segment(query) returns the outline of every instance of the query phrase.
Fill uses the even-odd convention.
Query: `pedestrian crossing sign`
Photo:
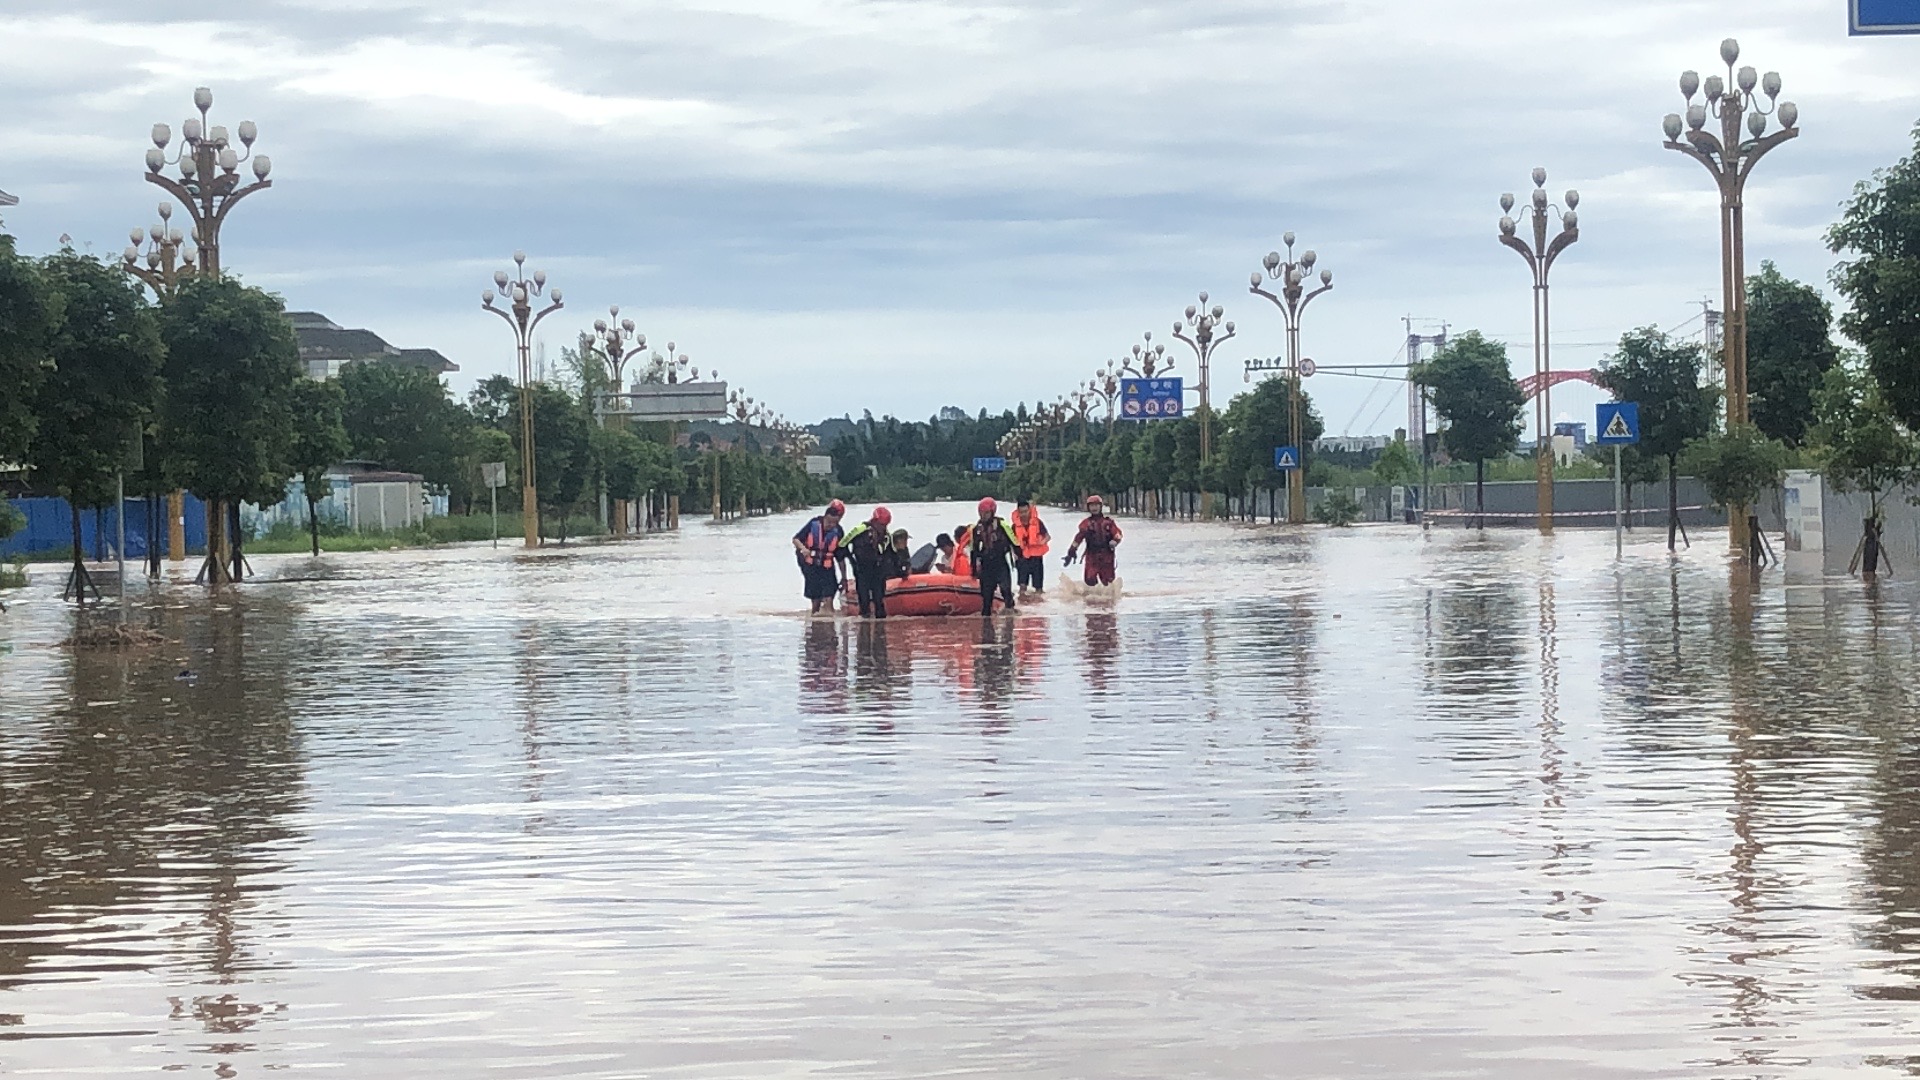
[[[1274,448],[1274,469],[1281,471],[1291,471],[1299,468],[1299,454],[1296,447],[1287,446]]]
[[[1596,414],[1596,443],[1600,445],[1630,445],[1640,442],[1640,432],[1637,403],[1628,402],[1598,404]]]

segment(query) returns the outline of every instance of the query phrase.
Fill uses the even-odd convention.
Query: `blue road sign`
[[[1630,402],[1600,403],[1596,410],[1596,436],[1594,442],[1599,445],[1630,445],[1640,442],[1640,431],[1637,403]]]
[[[973,471],[980,473],[995,473],[1004,472],[1006,467],[1006,459],[1002,457],[974,457],[973,462]]]
[[[1120,401],[1120,415],[1122,419],[1134,420],[1178,419],[1183,413],[1183,378],[1131,378],[1121,380]]]
[[[1274,469],[1282,471],[1297,470],[1300,466],[1300,456],[1297,448],[1290,446],[1283,446],[1274,448]]]
[[[1849,33],[1856,35],[1893,34],[1920,34],[1920,0],[1849,0]]]

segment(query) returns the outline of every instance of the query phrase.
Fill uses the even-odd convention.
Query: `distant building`
[[[348,460],[326,470],[331,492],[314,507],[320,521],[343,524],[356,532],[386,532],[418,526],[427,518],[447,515],[447,495],[430,492],[420,474],[383,470],[374,462]],[[297,476],[290,480],[286,497],[280,504],[264,507],[242,504],[242,520],[251,535],[258,536],[285,522],[304,528],[308,520],[303,481]]]
[[[318,312],[288,312],[298,340],[300,356],[309,378],[320,380],[335,378],[348,362],[369,361],[423,369],[439,376],[460,369],[436,350],[425,348],[396,348],[370,330],[343,328]]]
[[[1584,450],[1587,444],[1587,425],[1582,422],[1559,421],[1554,424],[1553,433],[1555,437],[1566,437],[1571,439],[1573,448],[1577,451]]]
[[[1368,436],[1333,436],[1316,439],[1313,444],[1316,451],[1328,453],[1363,453],[1371,451],[1383,450],[1393,442],[1392,437],[1384,435],[1372,435]]]

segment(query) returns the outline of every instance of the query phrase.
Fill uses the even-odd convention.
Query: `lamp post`
[[[624,367],[631,358],[645,351],[647,346],[645,334],[637,333],[633,319],[619,319],[619,305],[609,305],[607,318],[594,320],[592,343],[608,371],[610,392],[595,404],[595,414],[601,428],[607,427],[607,404],[617,405],[624,388],[623,379]],[[609,525],[617,536],[628,532],[628,502],[625,498],[611,499],[602,486],[601,503],[602,525]]]
[[[1302,383],[1300,323],[1307,304],[1332,288],[1332,271],[1324,268],[1319,271],[1319,285],[1309,291],[1306,286],[1318,258],[1312,249],[1305,250],[1296,261],[1293,252],[1296,236],[1290,231],[1283,234],[1286,255],[1270,251],[1262,261],[1266,278],[1279,283],[1278,293],[1262,288],[1263,274],[1257,269],[1250,276],[1250,292],[1268,299],[1283,313],[1286,325],[1287,374],[1291,384],[1289,434],[1304,462]],[[1303,467],[1288,472],[1289,521],[1298,525],[1306,520],[1305,479]]]
[[[1564,194],[1565,209],[1557,214],[1561,231],[1549,238],[1550,199],[1545,189],[1547,174],[1545,168],[1535,167],[1530,175],[1535,185],[1530,197],[1531,238],[1523,240],[1511,212],[1517,202],[1511,192],[1501,195],[1500,242],[1520,255],[1528,266],[1532,279],[1536,431],[1536,511],[1538,531],[1545,536],[1553,532],[1554,492],[1554,463],[1551,425],[1550,360],[1549,271],[1556,258],[1579,238],[1577,211],[1579,193],[1571,188]]]
[[[512,277],[504,270],[495,272],[494,284],[511,304],[507,310],[494,306],[495,289],[484,289],[481,295],[483,308],[503,318],[514,332],[520,379],[522,495],[524,543],[527,548],[536,548],[540,541],[535,467],[532,380],[530,349],[533,332],[545,317],[563,306],[561,291],[556,288],[550,291],[551,303],[536,312],[532,301],[539,297],[546,284],[545,271],[535,270],[530,279],[524,275],[525,252],[517,250],[513,256],[515,270]]]
[[[1172,332],[1175,338],[1186,343],[1194,351],[1199,367],[1200,426],[1200,466],[1202,474],[1202,519],[1211,518],[1212,492],[1205,489],[1204,474],[1211,457],[1209,387],[1210,360],[1215,347],[1236,335],[1233,321],[1222,322],[1225,308],[1217,302],[1208,308],[1208,293],[1200,292],[1198,305],[1189,305],[1184,312],[1184,319],[1174,321]],[[1216,327],[1225,332],[1216,335]]]
[[[234,150],[227,127],[208,123],[214,96],[208,87],[194,90],[193,103],[200,116],[182,121],[179,148],[168,156],[174,133],[166,123],[155,123],[150,131],[153,145],[145,152],[146,180],[164,189],[187,210],[192,224],[192,249],[184,249],[187,237],[169,225],[172,204],[160,204],[161,224],[146,230],[132,230],[130,246],[123,253],[123,265],[164,301],[172,296],[182,277],[198,272],[217,276],[221,271],[220,230],[233,206],[252,193],[270,187],[271,158],[252,152],[258,127],[248,119],[236,127],[241,149]],[[168,561],[185,560],[184,493],[175,490],[168,497]],[[209,507],[209,546],[219,548],[220,507]],[[250,162],[251,183],[239,175],[240,164]],[[167,166],[177,166],[178,178],[163,175]],[[152,242],[143,257],[142,238]]]
[[[1120,370],[1133,377],[1154,378],[1157,372],[1164,374],[1172,369],[1175,363],[1175,359],[1166,357],[1165,344],[1152,344],[1151,339],[1152,335],[1150,331],[1143,333],[1143,342],[1132,346],[1130,356],[1120,361]]]
[[[1797,105],[1777,100],[1782,84],[1777,71],[1760,76],[1751,65],[1734,70],[1740,54],[1738,42],[1730,37],[1720,44],[1720,56],[1727,67],[1727,78],[1711,74],[1703,83],[1696,71],[1681,74],[1678,85],[1687,103],[1686,113],[1669,113],[1664,119],[1665,146],[1699,161],[1713,177],[1720,195],[1724,323],[1723,352],[1727,427],[1748,422],[1746,290],[1744,267],[1744,186],[1754,166],[1767,152],[1799,134]],[[1731,546],[1746,558],[1751,541],[1747,507],[1729,507]],[[1768,134],[1768,117],[1777,115],[1781,129]],[[1720,120],[1719,134],[1706,130],[1709,117]],[[1765,107],[1756,100],[1756,87],[1767,97]],[[1704,89],[1704,101],[1693,100]]]

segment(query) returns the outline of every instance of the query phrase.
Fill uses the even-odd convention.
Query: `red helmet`
[[[1088,497],[1086,501],[1089,507],[1103,505],[1104,501],[1102,497],[1096,494]]]
[[[837,498],[830,501],[826,509],[826,514],[833,516],[844,516],[846,509],[845,504]]]
[[[990,516],[997,512],[997,503],[992,497],[982,498],[978,504],[978,511],[983,516]]]
[[[884,527],[890,524],[892,517],[890,512],[885,506],[875,507],[875,509],[872,514],[872,521],[879,526]]]

